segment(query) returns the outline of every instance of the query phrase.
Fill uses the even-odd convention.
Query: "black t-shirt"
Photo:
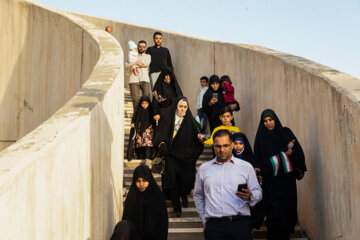
[[[165,69],[168,67],[170,67],[173,71],[173,66],[172,64],[171,57],[170,53],[168,49],[160,46],[160,48],[155,47],[157,46],[151,46],[153,47],[149,47],[146,51],[146,53],[151,55],[150,72],[150,73],[157,72],[161,71],[161,69]]]

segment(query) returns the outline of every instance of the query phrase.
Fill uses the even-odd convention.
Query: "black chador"
[[[254,166],[254,156],[253,151],[249,142],[245,134],[240,132],[241,133],[234,133],[233,136],[233,142],[237,141],[241,141],[243,143],[244,147],[243,151],[239,154],[236,153],[235,149],[233,149],[233,155],[238,158],[239,158],[248,162],[252,165]]]
[[[240,132],[241,133],[234,133],[233,136],[233,142],[237,141],[241,141],[244,147],[243,151],[240,154],[236,153],[235,148],[233,151],[233,156],[239,158],[248,162],[253,166],[254,166],[254,156],[253,151],[249,142],[248,139],[245,134]],[[261,225],[262,227],[264,217],[263,212],[263,207],[264,203],[265,202],[261,201],[251,208],[250,206],[251,215],[251,219],[252,227],[255,228],[260,229]]]
[[[221,108],[225,106],[224,98],[223,96],[222,89],[219,78],[217,75],[212,75],[210,78],[209,82],[209,86],[203,97],[203,103],[202,107],[208,118],[211,132],[213,132],[214,129],[222,124],[219,118],[219,112]],[[214,105],[210,106],[209,103],[213,97],[217,97],[219,101],[214,104]],[[216,83],[214,82],[219,83],[219,87],[216,91],[212,88],[211,84]]]
[[[277,116],[273,110],[268,109],[262,112],[258,129],[255,140],[254,151],[254,167],[260,169],[263,180],[263,190],[264,212],[266,219],[266,224],[268,228],[268,239],[288,239],[290,233],[292,233],[297,222],[297,200],[296,179],[302,179],[306,170],[305,159],[303,151],[297,139],[291,130],[287,127],[283,127]],[[264,123],[264,118],[275,120],[275,126],[273,130],[268,130]],[[288,156],[286,153],[290,149],[292,149],[292,154]]]
[[[129,190],[129,192],[125,201],[124,210],[122,220],[127,220],[131,222],[139,236],[138,239],[145,240],[154,240],[152,239],[166,240],[168,233],[168,217],[166,204],[164,196],[154,179],[150,169],[144,165],[140,165],[134,170],[132,184]],[[142,178],[148,181],[149,185],[144,192],[140,192],[136,185],[136,181],[138,178]]]
[[[199,142],[197,136],[198,130],[189,108],[188,100],[184,97],[179,97],[173,105],[171,112],[171,116],[168,120],[171,124],[167,130],[166,147],[166,151],[164,155],[165,163],[165,172],[162,177],[163,191],[172,201],[174,209],[178,216],[181,214],[180,197],[181,197],[184,208],[188,206],[187,196],[194,187],[195,178],[196,162],[203,150],[203,144]],[[188,107],[184,117],[180,117],[177,112],[177,107],[182,102],[186,102]]]
[[[136,153],[138,159],[149,159],[151,155],[152,147],[153,147],[152,140],[154,132],[154,128],[155,124],[154,123],[152,111],[150,98],[146,96],[141,96],[138,106],[136,106],[134,115],[133,115],[131,123],[135,125],[135,127],[131,129],[130,134],[128,149],[127,155],[127,159],[129,160],[133,159],[134,153]],[[142,106],[143,102],[146,102],[145,108]]]
[[[160,114],[160,120],[158,121],[156,129],[153,140],[153,144],[155,148],[159,146],[160,143],[165,141],[167,136],[167,130],[170,126],[171,110],[172,105],[178,97],[183,96],[182,92],[178,83],[175,76],[171,70],[172,69],[166,69],[160,74],[156,82],[153,90],[154,90],[152,105],[153,113],[154,116]],[[165,76],[169,75],[171,80],[170,83],[165,81]]]

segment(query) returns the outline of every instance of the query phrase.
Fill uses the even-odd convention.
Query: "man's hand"
[[[237,196],[243,200],[248,201],[250,201],[251,195],[252,195],[249,189],[250,188],[245,188],[247,189],[242,189],[242,192],[237,191],[236,194]]]
[[[160,117],[160,115],[158,114],[153,117],[153,118],[155,121],[159,121]]]
[[[131,128],[135,128],[135,124],[133,123],[131,123]]]
[[[206,221],[204,224],[203,222],[203,232],[205,232],[206,225]]]

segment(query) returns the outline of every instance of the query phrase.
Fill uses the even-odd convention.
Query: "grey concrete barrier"
[[[123,52],[118,42],[108,33],[72,14],[27,1],[14,0],[0,0],[0,63],[0,140],[13,141],[1,146],[3,150],[0,154],[0,239],[109,239],[115,223],[121,218],[122,200],[124,113]]]

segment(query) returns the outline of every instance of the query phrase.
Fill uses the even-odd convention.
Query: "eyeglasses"
[[[223,148],[227,148],[231,146],[231,144],[226,144],[222,145],[214,145],[215,148],[219,149]]]

